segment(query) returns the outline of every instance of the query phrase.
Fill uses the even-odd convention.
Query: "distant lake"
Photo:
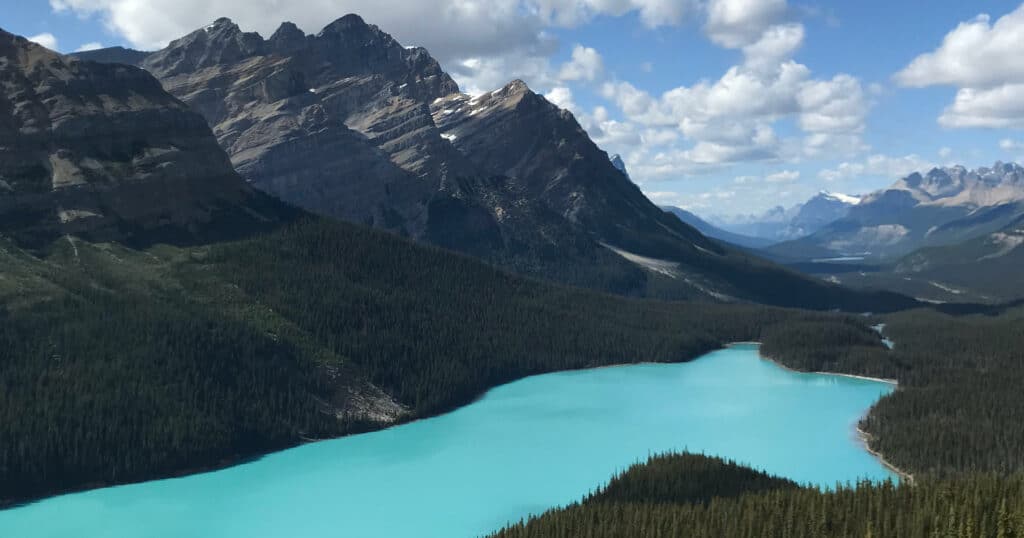
[[[759,358],[756,345],[737,345],[682,364],[644,364],[535,376],[493,389],[475,403],[445,415],[371,433],[305,445],[216,472],[64,495],[0,513],[0,536],[16,538],[55,537],[96,538],[269,538],[476,537],[496,530],[513,520],[579,499],[615,474],[652,453],[683,449],[726,457],[808,484],[828,485],[864,478],[896,478],[864,449],[853,431],[857,421],[877,399],[893,390],[891,385],[868,380],[792,372]]]

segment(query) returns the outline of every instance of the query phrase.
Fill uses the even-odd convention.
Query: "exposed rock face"
[[[790,255],[805,252],[812,256],[818,256],[860,253],[883,257],[900,256],[925,246],[950,245],[995,232],[1024,213],[1024,168],[1016,164],[997,162],[993,167],[971,170],[961,166],[933,169],[925,174],[914,173],[897,181],[889,188],[870,194],[844,218],[799,241],[777,245],[773,250]],[[900,230],[898,234],[878,232]]]
[[[100,239],[182,238],[199,233],[212,222],[240,212],[257,197],[239,178],[200,115],[166,93],[151,75],[131,66],[85,62],[65,57],[12,34],[0,31],[0,231],[29,243],[45,241],[65,232]],[[254,220],[254,214],[240,220]]]
[[[78,59],[105,63],[117,63],[129,65],[139,65],[147,57],[152,53],[118,46],[86,51],[77,52],[70,55]]]
[[[166,89],[204,116],[239,173],[254,186],[297,205],[319,213],[391,230],[429,243],[477,256],[512,270],[567,283],[626,294],[651,294],[676,298],[748,298],[785,303],[810,297],[821,307],[833,307],[844,293],[727,249],[652,204],[589,138],[569,112],[559,109],[518,81],[476,99],[460,93],[456,84],[424,49],[403,47],[386,33],[351,14],[310,36],[286,22],[268,39],[244,32],[225,18],[190,34],[147,56],[141,65],[159,78]],[[765,297],[764,277],[778,278],[772,289],[793,285],[807,292]],[[650,260],[673,269],[668,277],[635,260]]]
[[[665,213],[646,198],[642,193],[591,140],[569,112],[558,108],[517,80],[498,90],[475,98],[462,94],[453,94],[431,104],[435,123],[446,138],[463,154],[481,168],[493,174],[508,176],[527,200],[538,199],[575,225],[587,230],[604,242],[644,256],[681,258],[699,251],[720,252],[719,247],[691,227]]]
[[[313,211],[418,236],[426,233],[429,202],[451,176],[467,172],[452,156],[431,122],[427,102],[457,90],[457,85],[423,49],[406,49],[388,35],[351,14],[332,23],[315,36],[306,36],[294,24],[285,23],[267,40],[254,33],[244,33],[227,18],[174,41],[166,48],[149,55],[141,65],[162,80],[164,87],[202,113],[240,174],[258,188]]]

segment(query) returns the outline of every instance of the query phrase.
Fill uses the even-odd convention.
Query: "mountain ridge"
[[[425,49],[405,47],[356,15],[345,15],[315,35],[306,35],[292,24],[282,24],[269,40],[243,31],[228,19],[220,19],[147,56],[143,63],[173,93],[205,117],[236,168],[251,185],[312,212],[382,228],[424,242],[467,253],[516,272],[615,293],[679,299],[738,300],[827,308],[864,303],[866,296],[822,283],[714,242],[651,203],[590,138],[569,111],[561,110],[519,80],[480,96],[466,96]],[[802,290],[797,293],[781,293],[790,287]]]
[[[883,259],[895,259],[922,247],[948,245],[997,231],[1019,215],[1018,208],[1024,208],[1024,168],[1014,163],[996,162],[993,166],[970,169],[960,165],[933,169],[923,174],[916,172],[898,180],[889,187],[869,194],[843,218],[824,227],[810,236],[770,247],[769,252],[785,257],[821,257],[862,254]]]

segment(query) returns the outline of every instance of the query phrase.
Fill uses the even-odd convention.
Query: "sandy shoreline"
[[[859,375],[832,372],[818,371],[813,374],[823,375],[838,376],[884,383],[898,386],[898,381],[894,379],[880,378],[871,377]]]
[[[912,474],[906,472],[887,461],[883,455],[870,447],[870,440],[872,436],[861,429],[858,424],[855,428],[858,438],[861,441],[863,448],[884,466],[911,485],[914,485],[914,478]]]

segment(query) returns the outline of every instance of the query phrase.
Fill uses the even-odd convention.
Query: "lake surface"
[[[683,364],[646,364],[535,376],[494,389],[478,402],[446,415],[382,431],[301,446],[221,471],[61,496],[0,513],[0,537],[145,538],[419,537],[472,538],[498,529],[506,523],[580,498],[621,470],[652,453],[683,449],[728,457],[802,482],[827,485],[864,478],[896,478],[863,449],[853,430],[858,418],[880,397],[894,390],[890,384],[835,376],[791,372],[758,357],[755,345],[738,345]]]

